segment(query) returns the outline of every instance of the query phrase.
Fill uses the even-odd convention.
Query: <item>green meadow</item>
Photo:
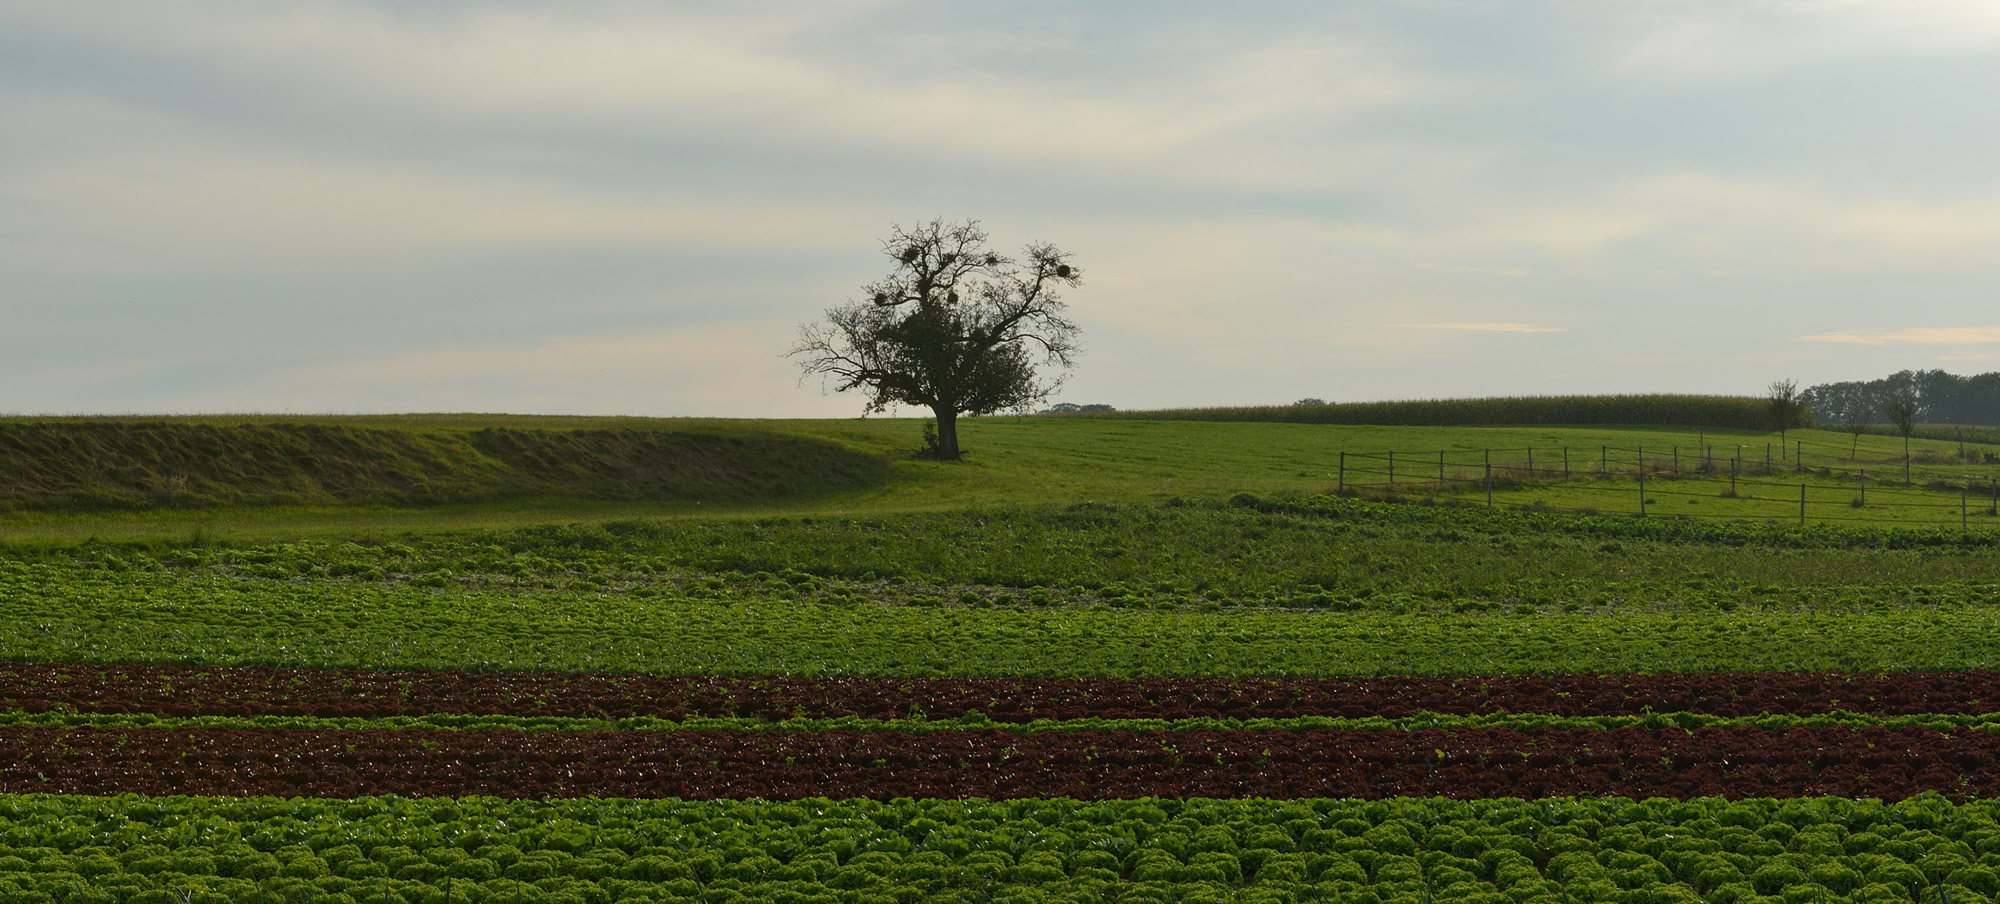
[[[974,418],[961,422],[967,461],[947,464],[914,458],[921,420],[891,418],[771,421],[458,415],[147,418],[130,421],[196,427],[307,425],[362,437],[348,454],[407,455],[406,448],[496,429],[546,436],[588,430],[726,437],[745,447],[743,469],[779,474],[798,469],[789,458],[852,457],[880,463],[826,482],[772,480],[775,492],[660,493],[637,499],[510,476],[443,474],[491,498],[433,501],[327,500],[296,492],[280,504],[252,497],[146,507],[18,504],[0,516],[0,540],[29,543],[203,538],[244,541],[400,535],[638,519],[854,516],[1028,508],[1089,502],[1119,505],[1220,500],[1243,492],[1263,497],[1348,492],[1371,496],[1483,505],[1489,501],[1481,460],[1492,460],[1492,505],[1636,515],[1640,504],[1630,450],[1646,449],[1650,468],[1663,469],[1677,452],[1679,476],[1649,476],[1649,515],[1796,522],[1799,483],[1809,485],[1809,521],[1958,526],[1959,491],[1924,487],[1928,483],[1971,486],[1971,509],[1993,522],[1979,495],[2000,473],[2000,465],[1967,463],[1950,440],[1914,440],[1911,485],[1902,482],[1900,438],[1861,436],[1852,462],[1843,458],[1854,438],[1824,430],[1791,430],[1789,443],[1805,442],[1810,472],[1796,472],[1785,462],[1762,474],[1763,451],[1776,432],[1652,427],[1400,427],[1027,417]],[[1696,471],[1698,460],[1725,461],[1739,445],[1745,452],[1734,498],[1725,468]],[[1379,454],[1392,450],[1403,460],[1399,484],[1387,487]],[[1849,470],[1870,471],[1871,508],[1854,508],[1857,484]],[[1625,457],[1624,472],[1600,477],[1592,472],[1604,456]],[[1438,453],[1446,454],[1448,484],[1436,483]],[[1566,449],[1572,468],[1568,480],[1557,471]],[[352,472],[384,467],[372,459],[355,463]],[[22,465],[0,454],[0,474]],[[1524,469],[1531,454],[1538,470],[1531,477]]]
[[[333,437],[316,455],[237,455],[185,480],[214,494],[158,508],[15,509],[0,515],[0,657],[13,659],[873,674],[1199,674],[1988,667],[2000,584],[2000,536],[1983,510],[1958,527],[1957,494],[1925,483],[1985,480],[1984,448],[1934,440],[1914,442],[1912,486],[1877,477],[1866,509],[1844,500],[1846,434],[1792,430],[1809,457],[1761,469],[1766,432],[1604,427],[1390,427],[993,417],[964,423],[969,461],[947,464],[913,457],[918,420],[738,421],[416,416],[294,419],[179,419],[174,428],[260,427],[241,435],[288,450],[303,437]],[[488,494],[468,502],[197,505],[251,479],[301,498],[340,492],[369,501],[415,478],[435,497]],[[121,499],[200,459],[157,454],[150,466],[102,464],[125,482],[68,486],[43,470],[37,498]],[[565,448],[649,476],[652,498],[591,498],[624,471],[564,469],[509,451]],[[216,437],[112,430],[91,441],[133,461],[149,451],[105,442],[216,442]],[[1608,449],[1648,449],[1648,517],[1637,517],[1638,473],[1618,473]],[[1901,451],[1900,439],[1864,435],[1850,454],[1872,472]],[[1755,467],[1738,461],[1738,496],[1706,452],[1739,446],[1760,451]],[[1448,462],[1480,462],[1477,480],[1435,482],[1438,450]],[[652,448],[691,448],[700,462],[616,459]],[[1405,463],[1394,489],[1368,470],[1389,449]],[[1879,502],[1900,493],[1929,499],[1928,521]],[[1798,482],[1818,496],[1805,526],[1797,524]],[[844,484],[814,485],[810,473],[834,473]],[[1532,448],[1540,474],[1517,471]],[[1484,462],[1496,467],[1489,506]]]

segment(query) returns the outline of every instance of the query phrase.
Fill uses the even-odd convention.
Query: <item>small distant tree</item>
[[[787,355],[798,360],[806,375],[830,378],[836,391],[861,390],[871,413],[906,404],[930,409],[936,420],[925,436],[927,454],[946,461],[962,458],[955,424],[961,414],[983,415],[1003,410],[1023,410],[1046,399],[1062,380],[1041,381],[1037,364],[1067,369],[1080,350],[1078,326],[1066,319],[1056,288],[1079,286],[1082,274],[1067,253],[1050,244],[1028,244],[1019,261],[986,248],[988,236],[975,220],[952,225],[935,219],[908,229],[895,225],[882,250],[894,262],[887,278],[863,287],[863,298],[827,310],[824,322],[802,325],[797,344]]]
[[[1844,429],[1851,433],[1853,437],[1850,453],[1850,461],[1854,460],[1858,451],[1858,439],[1873,425],[1876,406],[1872,401],[1860,394],[1848,394],[1840,397],[1831,413],[1841,420]]]
[[[1306,397],[1294,402],[1293,406],[1325,406],[1327,403],[1322,399],[1315,397]]]
[[[1786,432],[1797,422],[1803,409],[1798,384],[1794,380],[1786,379],[1771,383],[1767,389],[1766,400],[1766,415],[1772,429],[1778,429],[1781,433],[1781,445],[1785,442]]]
[[[1881,405],[1884,413],[1904,439],[1905,477],[1907,483],[1910,477],[1910,461],[1909,442],[1916,425],[1916,417],[1919,405],[1916,396],[1912,393],[1905,391],[1895,395]]]

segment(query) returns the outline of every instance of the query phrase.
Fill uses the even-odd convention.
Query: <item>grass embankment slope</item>
[[[441,417],[268,419],[76,419],[0,422],[0,507],[27,523],[90,523],[118,513],[205,512],[204,520],[225,520],[245,509],[263,509],[280,521],[304,511],[347,508],[532,507],[551,503],[694,505],[782,498],[807,499],[878,484],[890,475],[887,458],[824,439],[733,425],[638,425],[618,420]]]

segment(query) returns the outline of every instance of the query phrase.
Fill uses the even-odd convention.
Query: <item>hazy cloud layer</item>
[[[1239,12],[1192,4],[944,6],[885,2],[678,3],[0,2],[0,308],[0,411],[482,410],[771,415],[854,415],[858,400],[823,396],[781,357],[796,327],[885,270],[877,242],[893,222],[977,216],[1004,246],[1047,239],[1077,252],[1090,282],[1070,296],[1089,348],[1064,398],[1129,407],[1520,392],[1752,391],[1781,376],[1812,382],[1986,361],[2000,331],[1982,326],[2000,285],[2000,123],[1985,113],[2000,75],[2000,11],[1972,0],[1459,4],[1263,4]]]
[[[1801,341],[1868,345],[1908,344],[1964,346],[2000,343],[2000,327],[1951,327],[1947,328],[1912,328],[1896,330],[1856,330],[1803,336]]]
[[[1442,322],[1423,324],[1407,324],[1410,328],[1474,332],[1529,333],[1547,333],[1564,332],[1563,328],[1521,323],[1470,322]]]

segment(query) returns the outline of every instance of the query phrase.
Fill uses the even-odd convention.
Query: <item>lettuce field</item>
[[[782,510],[399,530],[230,539],[171,531],[78,540],[64,531],[0,548],[0,902],[612,903],[617,902],[1344,902],[1361,904],[1997,904],[2000,892],[2000,536],[1981,530],[1770,524],[1489,509],[1274,492],[1268,483],[1205,496],[855,510],[836,497]],[[1080,447],[1090,429],[1144,435],[1145,422],[1074,420],[1059,427]]]
[[[223,797],[119,798],[26,795],[0,800],[0,887],[17,900],[77,898],[206,901],[356,900],[719,901],[1131,900],[1563,902],[1648,900],[1680,902],[1989,900],[2000,884],[1994,865],[2000,832],[1992,805],[1927,795],[1893,803],[1840,799],[1390,799],[871,800],[715,801],[368,797],[346,800]]]

